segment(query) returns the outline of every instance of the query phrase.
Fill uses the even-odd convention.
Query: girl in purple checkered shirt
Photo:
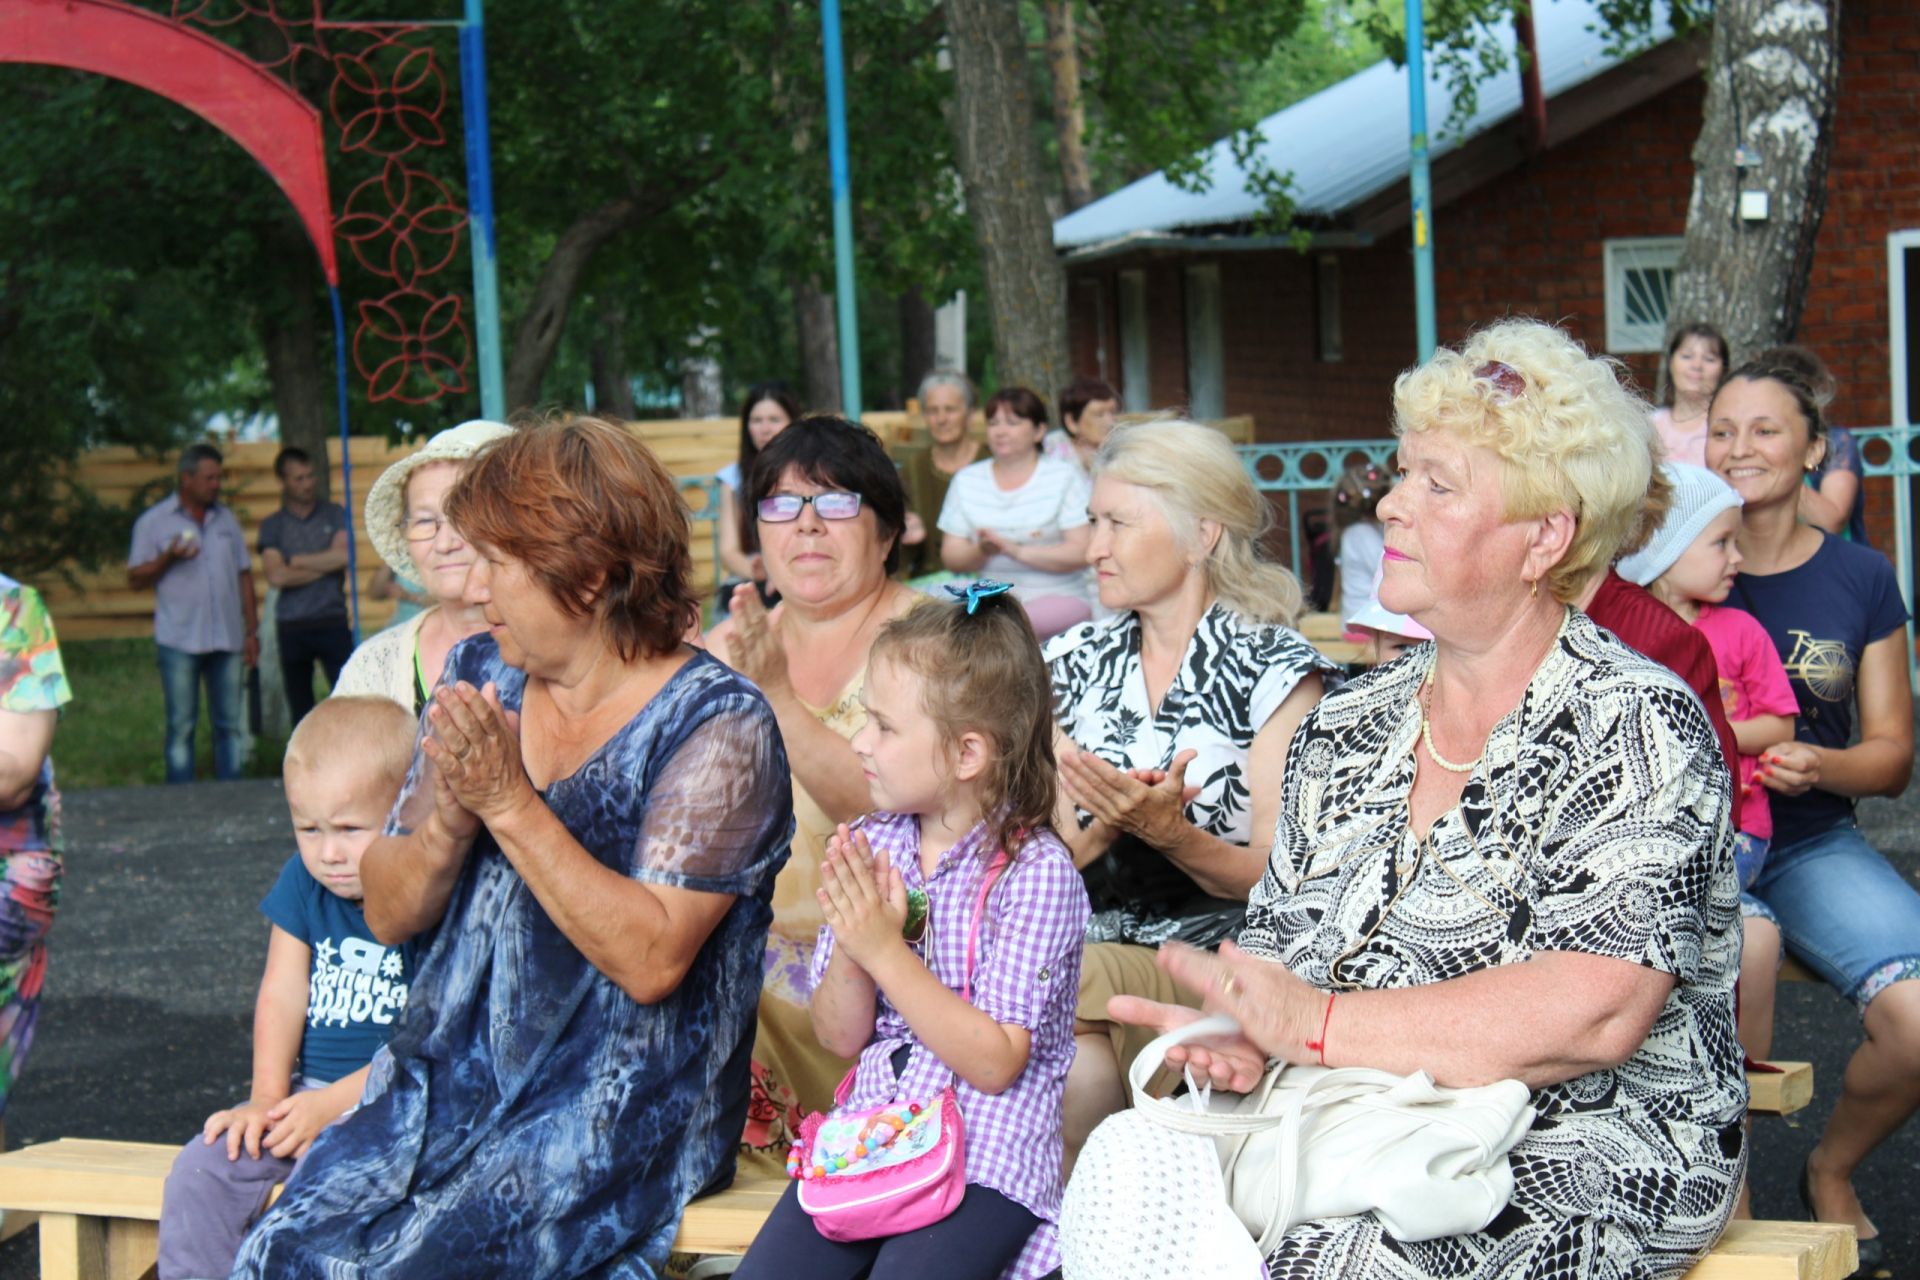
[[[839,830],[828,846],[819,898],[826,919],[813,960],[812,1019],[823,1047],[858,1060],[847,1109],[929,1100],[952,1082],[965,1128],[966,1194],[952,1215],[921,1231],[852,1244],[821,1236],[790,1187],[737,1271],[739,1278],[978,1280],[1042,1277],[1060,1265],[1055,1225],[1061,1198],[1061,1100],[1074,1049],[1073,1014],[1089,907],[1081,877],[1049,824],[1055,801],[1050,682],[1034,633],[1017,601],[976,583],[961,606],[927,603],[886,626],[873,645],[863,696],[869,721],[851,741],[863,764],[876,811]],[[1011,859],[988,893],[980,923],[969,1003],[964,997],[969,930],[987,867],[1001,848]],[[913,895],[925,895],[925,924],[908,908]]]

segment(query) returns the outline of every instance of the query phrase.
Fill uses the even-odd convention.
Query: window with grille
[[[1662,351],[1671,300],[1674,277],[1684,241],[1680,237],[1607,240],[1604,245],[1607,349],[1614,354]]]

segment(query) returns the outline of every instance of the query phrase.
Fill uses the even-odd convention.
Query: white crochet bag
[[[1065,1190],[1058,1228],[1065,1280],[1175,1280],[1265,1280],[1267,1273],[1262,1254],[1229,1205],[1219,1152],[1212,1138],[1167,1127],[1154,1115],[1138,1108],[1119,1112],[1097,1126],[1082,1149]],[[1174,1105],[1204,1104],[1204,1091],[1195,1090]]]
[[[1243,1095],[1189,1088],[1187,1097],[1155,1099],[1145,1089],[1171,1047],[1196,1039],[1239,1034],[1232,1019],[1217,1016],[1198,1020],[1151,1042],[1129,1071],[1136,1106],[1096,1127],[1074,1168],[1059,1226],[1068,1277],[1111,1275],[1122,1262],[1131,1276],[1259,1276],[1264,1259],[1289,1229],[1303,1222],[1373,1212],[1397,1239],[1422,1240],[1481,1231],[1505,1206],[1513,1188],[1508,1153],[1533,1124],[1527,1086],[1512,1079],[1473,1089],[1440,1089],[1424,1071],[1405,1077],[1378,1070],[1281,1065],[1270,1069],[1255,1090]],[[1169,1233],[1196,1253],[1156,1266]],[[1222,1219],[1240,1224],[1238,1233],[1222,1230]]]

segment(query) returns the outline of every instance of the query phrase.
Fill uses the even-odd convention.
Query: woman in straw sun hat
[[[396,574],[420,583],[435,603],[415,616],[361,644],[343,670],[335,694],[386,696],[418,714],[440,675],[449,651],[460,641],[487,628],[481,612],[462,598],[474,553],[444,516],[441,503],[467,461],[493,442],[511,435],[513,429],[496,421],[472,420],[437,434],[420,450],[387,468],[370,488],[365,507],[366,526],[377,551]]]

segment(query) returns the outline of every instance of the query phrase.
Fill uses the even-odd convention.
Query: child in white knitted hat
[[[1643,549],[1621,560],[1616,568],[1625,579],[1643,586],[1697,628],[1708,642],[1718,667],[1721,698],[1738,745],[1741,829],[1736,835],[1735,859],[1741,887],[1743,918],[1767,920],[1771,913],[1746,891],[1762,870],[1773,829],[1767,793],[1757,779],[1768,763],[1759,753],[1793,737],[1798,706],[1776,648],[1758,620],[1741,609],[1720,607],[1734,589],[1741,558],[1736,542],[1741,526],[1741,496],[1714,472],[1687,464],[1663,463],[1662,470],[1672,486],[1672,502],[1662,524]],[[1748,951],[1755,964],[1742,966],[1741,1038],[1751,1056],[1762,1057],[1771,1037],[1772,991],[1778,951],[1775,934],[1758,946],[1749,922]]]

